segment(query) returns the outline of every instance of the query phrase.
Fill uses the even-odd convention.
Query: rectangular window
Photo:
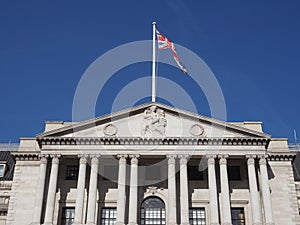
[[[237,181],[241,180],[240,167],[241,166],[228,166],[228,179],[232,181]]]
[[[62,225],[72,225],[74,221],[75,208],[73,207],[64,207],[62,211]]]
[[[79,167],[76,165],[69,165],[67,166],[66,175],[66,180],[77,180],[78,178],[78,173]]]
[[[104,177],[103,175],[104,180],[108,180],[116,182],[118,181],[118,166],[112,165],[105,165],[104,168]]]
[[[189,220],[191,225],[206,225],[206,221],[205,210],[204,208],[190,208],[189,211]]]
[[[100,225],[114,225],[116,221],[116,208],[102,208],[101,211],[101,216]]]
[[[188,180],[201,180],[205,179],[203,177],[203,171],[201,171],[199,170],[199,166],[188,166]]]
[[[6,164],[0,164],[0,177],[4,177],[5,173]]]
[[[151,166],[145,167],[145,176],[146,180],[160,180],[161,178],[161,168],[160,166],[152,165]]]
[[[245,219],[244,208],[231,208],[232,224],[233,225],[245,225]]]

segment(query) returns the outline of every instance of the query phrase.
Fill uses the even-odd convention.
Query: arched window
[[[160,198],[156,197],[149,197],[144,200],[141,205],[140,224],[143,225],[164,225],[166,224],[165,219],[165,205],[163,201]]]

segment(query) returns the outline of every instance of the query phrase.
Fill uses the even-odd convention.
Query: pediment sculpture
[[[164,110],[156,107],[157,106],[151,106],[144,111],[142,127],[142,135],[145,136],[158,136],[156,135],[164,136],[165,134],[165,129],[167,125],[167,121]]]

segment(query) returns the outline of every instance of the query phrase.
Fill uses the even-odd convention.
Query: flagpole
[[[156,32],[156,22],[152,22],[153,28],[153,41],[152,48],[153,46],[152,53],[152,102],[155,102],[156,100],[156,42],[155,44],[156,36],[155,38]]]

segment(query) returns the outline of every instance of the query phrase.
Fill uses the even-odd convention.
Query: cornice
[[[204,138],[182,137],[175,137],[153,138],[125,137],[88,137],[90,138],[82,137],[45,137],[40,139],[38,138],[37,140],[41,148],[44,145],[107,145],[195,145],[207,145],[230,146],[263,146],[267,147],[269,143],[270,139],[266,138],[246,138],[240,137],[218,138]]]
[[[295,159],[296,155],[295,153],[277,153],[275,154],[268,154],[268,161],[293,161]]]
[[[16,161],[40,161],[40,156],[39,152],[14,152],[16,153],[12,153],[12,154]]]

